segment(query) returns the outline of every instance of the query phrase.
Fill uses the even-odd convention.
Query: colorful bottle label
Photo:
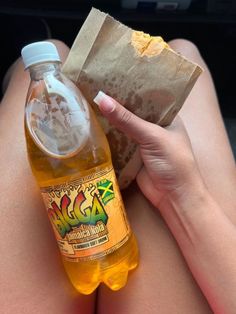
[[[123,203],[113,168],[108,168],[95,173],[61,185],[44,187],[41,191],[47,210],[49,218],[53,227],[59,247],[63,256],[70,261],[87,260],[95,259],[108,254],[114,251],[124,244],[128,240],[130,233],[130,227],[126,215]]]

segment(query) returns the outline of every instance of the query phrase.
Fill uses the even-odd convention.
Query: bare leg
[[[74,313],[89,314],[94,312],[95,295],[85,296],[80,295],[73,289],[66,276],[61,262],[57,246],[38,190],[28,164],[24,139],[23,116],[25,100],[29,82],[28,73],[24,73],[22,64],[19,60],[14,68],[8,88],[0,106],[0,139],[1,207],[1,226],[0,249],[1,254],[0,265],[0,295],[1,313],[8,314],[14,313],[19,314],[31,314],[54,313],[59,314]],[[63,61],[68,53],[68,49],[62,42],[54,41],[60,53]]]
[[[176,243],[159,214],[153,211],[151,206],[138,191],[137,187],[133,186],[125,195],[126,204],[133,229],[138,239],[141,256],[139,269],[131,275],[127,287],[117,293],[112,293],[104,286],[99,292],[99,309],[102,314],[110,313],[114,314],[165,313],[185,314],[204,313],[211,313],[207,303],[191,275],[180,253]],[[196,47],[190,42],[183,40],[176,40],[171,42],[171,46],[176,50],[204,67],[205,71],[193,89],[180,114],[187,128],[199,166],[209,190],[234,221],[236,222],[236,212],[234,213],[235,206],[232,196],[236,188],[235,175],[235,165],[220,114],[214,87],[210,74]]]
[[[181,110],[180,114],[186,126],[200,170],[209,190],[217,201],[236,225],[235,197],[236,179],[236,171],[234,158],[229,143],[222,118],[220,113],[219,106],[213,82],[209,71],[196,46],[188,41],[179,39],[180,40],[174,40],[170,43],[173,49],[181,53],[202,66],[204,71],[197,82]]]

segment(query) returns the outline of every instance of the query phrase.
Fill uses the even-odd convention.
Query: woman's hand
[[[136,179],[139,186],[146,197],[152,202],[154,206],[160,208],[164,206],[166,201],[172,200],[177,201],[181,198],[191,189],[202,189],[203,182],[198,169],[197,164],[194,158],[190,142],[184,126],[180,118],[178,116],[169,127],[163,128],[154,124],[145,121],[136,116],[126,109],[113,99],[100,91],[95,100],[104,116],[114,125],[120,130],[135,140],[139,144],[141,156],[144,164]]]

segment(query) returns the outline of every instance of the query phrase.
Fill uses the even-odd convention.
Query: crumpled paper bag
[[[93,100],[97,93],[101,90],[114,98],[128,109],[145,120],[164,126],[169,125],[179,111],[192,88],[202,71],[200,67],[167,47],[160,50],[159,54],[152,56],[141,55],[134,46],[132,42],[134,31],[108,15],[93,8],[89,14],[78,34],[63,67],[63,71],[80,89],[93,108],[107,136],[111,150],[114,168],[121,188],[125,188],[136,176],[142,164],[137,148],[137,144],[124,134],[108,123],[106,119],[102,117],[96,105]]]

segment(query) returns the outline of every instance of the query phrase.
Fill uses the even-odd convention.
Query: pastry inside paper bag
[[[131,43],[136,50],[140,55],[141,56],[150,56],[148,57],[154,56],[160,54],[163,49],[165,48],[170,49],[169,45],[164,41],[162,37],[158,36],[151,36],[141,31],[133,31],[132,34],[131,39]]]
[[[110,145],[114,167],[117,174],[120,187],[124,188],[134,179],[142,164],[136,145],[132,140],[109,124],[101,115],[93,100],[97,93],[101,90],[114,98],[128,109],[145,120],[164,126],[169,125],[180,109],[202,70],[197,64],[193,63],[172,50],[159,36],[151,36],[139,31],[135,31],[112,18],[112,17],[96,9],[92,9],[75,40],[63,69],[64,73],[75,82],[94,109],[107,136]]]

